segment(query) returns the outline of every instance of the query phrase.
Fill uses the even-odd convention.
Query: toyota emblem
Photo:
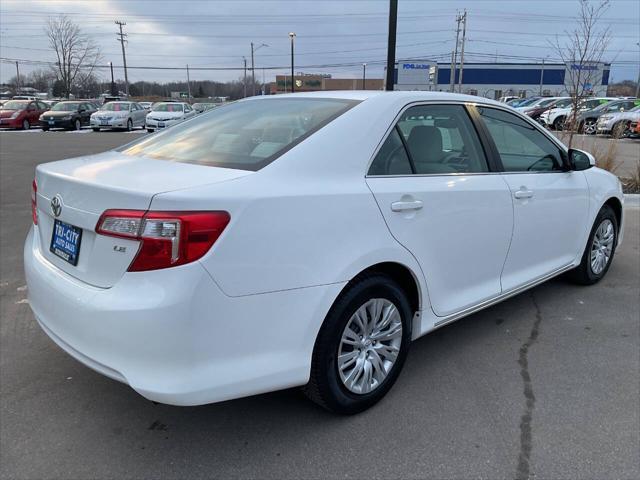
[[[52,212],[55,217],[59,217],[61,213],[62,209],[62,200],[60,196],[56,195],[51,201],[51,208]]]

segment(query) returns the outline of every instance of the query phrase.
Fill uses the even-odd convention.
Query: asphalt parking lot
[[[626,208],[626,237],[605,280],[593,287],[578,287],[559,278],[439,330],[415,342],[400,380],[381,403],[357,417],[333,416],[310,403],[295,389],[200,407],[174,407],[150,403],[128,387],[91,371],[60,350],[38,327],[28,306],[22,264],[22,245],[30,225],[30,186],[37,163],[107,150],[146,133],[76,133],[0,132],[0,478],[190,478],[427,478],[440,479],[557,478],[640,479],[640,208]],[[211,339],[236,343],[241,348],[241,339]]]

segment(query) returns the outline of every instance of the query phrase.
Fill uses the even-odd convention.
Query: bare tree
[[[63,84],[64,95],[68,98],[81,69],[84,76],[91,75],[101,57],[99,48],[92,40],[82,33],[78,25],[65,16],[60,16],[48,20],[45,30],[50,46],[54,51],[57,57],[57,62],[54,68],[57,77]]]
[[[598,67],[601,63],[611,39],[611,33],[608,26],[601,28],[599,25],[610,4],[610,0],[579,0],[579,11],[575,28],[572,32],[566,31],[567,39],[562,43],[557,35],[552,46],[567,67],[565,82],[569,94],[572,98],[572,111],[565,120],[564,128],[570,130],[568,144],[570,148],[576,128],[575,121],[578,111],[578,107],[583,98],[591,93],[592,85],[597,84],[602,74]]]

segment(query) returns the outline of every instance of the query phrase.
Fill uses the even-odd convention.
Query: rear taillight
[[[145,271],[165,268],[185,264],[201,258],[211,247],[229,223],[230,217],[228,213],[223,211],[168,212],[129,210],[107,210],[101,216],[96,227],[96,233],[105,235],[142,241],[138,252],[127,271]]]
[[[38,221],[37,214],[37,183],[35,179],[34,179],[32,183],[31,200],[31,204],[32,220],[34,225],[37,225]]]

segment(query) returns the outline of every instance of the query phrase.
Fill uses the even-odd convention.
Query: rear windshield
[[[257,171],[359,102],[349,100],[317,98],[282,98],[278,99],[259,99],[232,103],[209,111],[190,121],[177,125],[158,135],[147,137],[136,143],[125,146],[121,151],[126,154],[146,156],[164,160],[254,171]]]

